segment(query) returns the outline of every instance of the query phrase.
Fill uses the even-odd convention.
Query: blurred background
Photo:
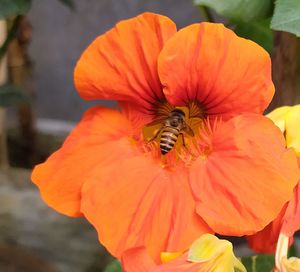
[[[293,14],[282,14],[287,7],[279,0],[276,4],[271,0],[262,1],[232,0],[227,1],[185,0],[73,0],[54,0],[50,1],[28,0],[0,0],[0,232],[0,271],[37,271],[84,272],[103,271],[111,258],[99,244],[94,230],[82,219],[73,219],[59,215],[46,206],[41,200],[36,188],[30,182],[30,172],[34,165],[45,160],[52,152],[60,146],[64,138],[79,120],[85,110],[92,105],[99,104],[110,106],[114,105],[114,101],[99,101],[89,102],[81,100],[73,86],[73,70],[77,60],[85,48],[98,36],[114,26],[119,20],[135,16],[144,11],[150,11],[166,15],[176,22],[178,28],[201,21],[222,22],[242,36],[252,39],[269,51],[273,60],[273,77],[277,92],[269,110],[280,105],[292,105],[300,102],[300,43],[297,37],[300,33],[300,6],[298,0],[289,2],[297,5],[289,9]],[[244,255],[250,253],[244,244],[237,241],[239,253]],[[290,25],[281,21],[286,17],[295,19]]]

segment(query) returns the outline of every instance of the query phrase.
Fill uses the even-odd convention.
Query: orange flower
[[[37,166],[33,171],[32,180],[39,188],[42,196],[49,205],[61,213],[71,216],[85,216],[97,229],[101,243],[115,256],[120,257],[125,250],[139,246],[145,246],[150,256],[157,260],[161,251],[184,251],[199,234],[216,232],[226,235],[242,235],[255,233],[275,218],[285,202],[290,199],[299,176],[295,154],[292,150],[286,150],[283,136],[270,120],[261,115],[273,96],[274,88],[271,80],[270,59],[267,53],[255,43],[238,37],[230,30],[219,24],[202,23],[189,26],[177,32],[175,24],[166,17],[148,12],[131,19],[122,21],[111,30],[96,39],[84,52],[75,69],[75,84],[81,96],[86,99],[112,99],[118,101],[121,110],[95,107],[87,111],[78,125],[66,140],[63,146],[44,163]],[[163,145],[159,134],[152,141],[146,140],[162,128],[175,108],[180,113],[182,127],[178,131],[184,132],[183,126],[192,128],[183,137],[179,135],[174,148],[165,155],[161,155],[159,144]],[[160,120],[159,125],[148,125],[154,120]],[[168,139],[175,138],[174,133]],[[182,122],[185,117],[187,125]]]

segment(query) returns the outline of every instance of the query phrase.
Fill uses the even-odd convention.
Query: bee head
[[[170,125],[174,127],[178,126],[178,125],[183,123],[185,117],[185,113],[182,110],[178,109],[174,109],[174,110],[170,112],[169,117]]]
[[[173,109],[175,110],[171,111],[170,115],[175,117],[176,116],[183,118],[185,117],[185,113],[180,109]]]

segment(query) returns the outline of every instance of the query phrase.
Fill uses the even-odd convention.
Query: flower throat
[[[175,146],[175,145],[186,148],[185,136],[195,136],[193,129],[197,130],[196,126],[191,127],[190,121],[191,109],[190,107],[180,107],[176,108],[169,105],[165,105],[158,110],[159,114],[156,117],[151,123],[147,124],[145,128],[150,128],[151,138],[147,137],[149,134],[144,132],[144,137],[147,142],[151,142],[156,141],[159,145],[161,155],[165,155],[171,151]],[[198,108],[197,113],[198,115],[193,117],[201,120],[203,116]]]

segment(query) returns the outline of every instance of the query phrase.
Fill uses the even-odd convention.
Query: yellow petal
[[[300,105],[296,105],[298,106],[293,106],[287,113],[286,115],[285,122],[286,137],[287,147],[291,147],[296,151],[297,155],[300,155]]]
[[[183,252],[161,252],[160,254],[161,262],[163,263],[167,263],[175,259],[183,254]]]
[[[188,260],[194,262],[206,262],[212,260],[217,257],[229,248],[229,250],[232,250],[232,245],[229,241],[223,240],[218,239],[216,236],[209,234],[205,234],[200,237],[200,238],[193,242],[192,246],[190,248],[188,255]]]
[[[288,259],[284,258],[282,261],[283,272],[299,272],[300,270],[300,259],[295,257],[292,257]]]
[[[215,272],[225,272],[223,271],[231,272],[238,271],[242,272],[246,272],[245,268],[239,260],[234,256],[232,244],[228,241],[219,239],[215,236],[211,234],[204,234],[192,244],[188,253],[188,261],[195,263],[205,263],[206,271]]]
[[[241,261],[236,258],[234,260],[234,272],[246,272],[246,270],[244,266],[241,262]]]
[[[282,106],[284,107],[280,107],[274,110],[270,113],[266,115],[269,118],[279,127],[282,132],[286,131],[285,130],[285,117],[288,111],[289,112],[291,108],[290,106]]]

